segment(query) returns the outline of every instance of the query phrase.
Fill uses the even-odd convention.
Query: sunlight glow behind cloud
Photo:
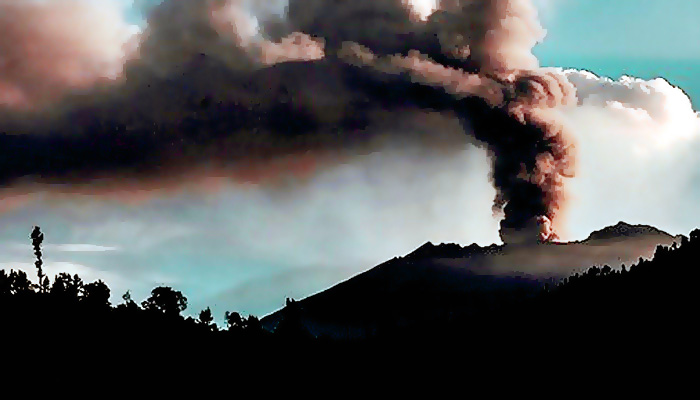
[[[408,0],[408,4],[412,6],[415,11],[419,14],[421,18],[426,19],[437,7],[437,0]]]

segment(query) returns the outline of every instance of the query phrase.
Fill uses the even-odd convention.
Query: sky
[[[490,182],[489,158],[485,151],[459,131],[454,122],[428,111],[383,129],[431,132],[438,126],[448,146],[418,147],[408,144],[401,148],[387,142],[333,162],[331,166],[307,176],[284,177],[281,184],[270,186],[251,180],[223,184],[209,176],[216,190],[201,191],[195,184],[152,194],[148,188],[137,189],[126,202],[122,196],[99,196],[53,183],[0,202],[0,268],[22,268],[33,274],[33,257],[28,236],[33,225],[40,225],[46,236],[45,261],[49,277],[63,271],[81,275],[85,280],[104,279],[112,289],[113,304],[129,289],[135,299],[144,299],[155,285],[168,285],[182,291],[190,300],[189,314],[210,306],[219,319],[229,309],[262,316],[282,306],[286,297],[301,298],[324,289],[388,259],[408,253],[426,241],[489,244],[499,241],[499,220],[493,216],[492,204],[496,191]],[[700,176],[695,154],[699,150],[700,118],[696,115],[700,102],[700,29],[693,16],[700,15],[700,0],[537,0],[536,5],[548,36],[532,50],[543,66],[569,69],[565,74],[578,90],[577,106],[563,109],[562,116],[576,142],[578,175],[567,182],[568,198],[562,240],[583,239],[593,230],[621,221],[651,224],[674,234],[686,234],[700,222]],[[142,0],[119,3],[128,25],[123,30],[135,32],[147,26],[144,10],[152,10],[155,4]],[[425,13],[432,5],[424,1],[417,7]]]
[[[620,0],[612,2],[597,0],[541,0],[539,4],[541,18],[548,32],[546,40],[535,48],[535,53],[543,65],[586,69],[601,75],[617,78],[625,74],[646,79],[662,77],[685,90],[696,105],[700,102],[700,81],[698,77],[700,58],[700,27],[694,20],[700,10],[700,0]]]
[[[573,0],[552,0],[540,2],[542,20],[548,31],[548,39],[538,47],[537,53],[540,57],[579,58],[616,58],[672,60],[697,60],[700,55],[700,43],[692,38],[700,37],[700,27],[695,23],[697,14],[700,9],[700,2],[692,0],[619,0],[614,2]]]

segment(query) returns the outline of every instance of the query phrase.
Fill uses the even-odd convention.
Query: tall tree
[[[43,263],[41,247],[44,239],[44,235],[41,231],[40,226],[35,226],[31,233],[30,238],[31,239],[35,257],[36,257],[35,265],[37,269],[38,279],[38,285],[40,293],[45,293],[48,285],[48,278],[45,277],[42,267]]]

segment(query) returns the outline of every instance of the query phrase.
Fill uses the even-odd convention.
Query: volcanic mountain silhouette
[[[650,226],[620,223],[594,232],[584,241],[530,245],[492,245],[484,247],[474,244],[465,247],[455,244],[425,244],[406,256],[392,259],[337,285],[302,300],[290,302],[286,307],[263,318],[262,323],[266,330],[273,331],[292,315],[311,335],[341,338],[364,337],[386,327],[405,328],[416,322],[449,318],[454,315],[462,317],[503,306],[510,301],[536,294],[547,284],[554,284],[564,278],[593,266],[608,265],[614,269],[637,262],[639,258],[651,258],[657,246],[669,246],[680,241],[682,236],[674,236]]]

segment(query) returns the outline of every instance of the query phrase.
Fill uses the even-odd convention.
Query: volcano
[[[641,258],[651,258],[658,246],[670,246],[681,241],[682,235],[674,236],[650,226],[621,223],[593,232],[584,241],[543,243],[536,245],[492,245],[488,246],[426,243],[404,257],[397,257],[321,292],[299,301],[290,301],[286,307],[261,319],[266,330],[273,331],[284,322],[291,305],[296,311],[296,316],[308,332],[315,336],[329,336],[337,338],[354,338],[365,337],[386,326],[407,327],[416,321],[448,318],[453,315],[467,316],[497,307],[506,302],[538,294],[547,284],[552,285],[569,276],[582,272],[590,267],[607,265],[614,269],[633,264]]]

